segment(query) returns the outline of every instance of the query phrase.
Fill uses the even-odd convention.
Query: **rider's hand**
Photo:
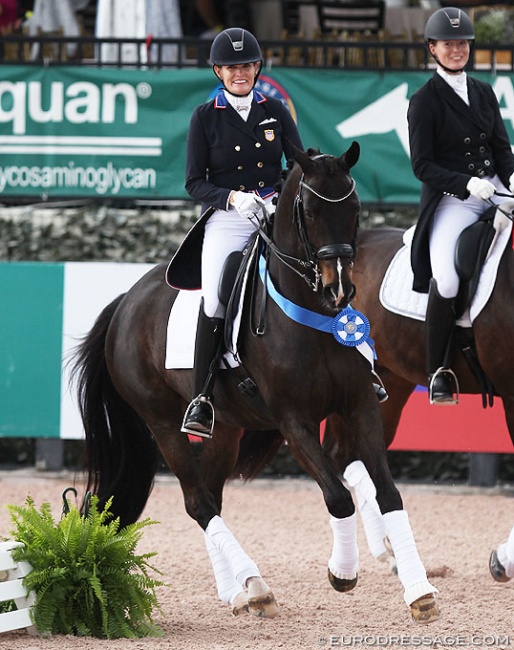
[[[265,205],[265,203],[259,195],[252,193],[248,193],[240,191],[235,191],[231,198],[231,203],[240,215],[245,218],[250,218],[258,214]]]
[[[510,175],[509,182],[509,190],[513,195],[514,193],[514,173]]]
[[[491,198],[494,194],[496,189],[494,185],[490,182],[484,179],[476,177],[471,177],[467,185],[467,189],[471,195],[477,198],[485,200]]]

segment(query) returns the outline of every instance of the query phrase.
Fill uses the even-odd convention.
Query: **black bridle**
[[[309,191],[322,200],[331,203],[343,202],[351,196],[355,190],[355,181],[352,177],[349,190],[342,196],[335,198],[327,197],[319,192],[304,180],[304,174],[302,174],[294,201],[293,212],[293,220],[305,253],[305,260],[282,252],[268,236],[260,224],[259,232],[266,243],[269,251],[275,255],[278,260],[302,278],[315,292],[319,291],[321,276],[321,272],[318,264],[320,260],[327,260],[339,258],[353,262],[355,255],[355,245],[346,243],[325,245],[315,250],[309,240],[305,224],[305,216],[302,190]],[[312,277],[303,271],[311,271],[314,275],[314,281]]]
[[[267,274],[270,254],[274,254],[278,261],[283,264],[304,280],[314,292],[320,291],[320,283],[322,275],[318,264],[320,260],[343,258],[352,264],[355,256],[355,250],[356,232],[353,244],[331,244],[320,247],[316,252],[310,242],[306,231],[302,189],[309,191],[322,200],[331,203],[343,202],[351,196],[355,190],[355,182],[352,177],[349,190],[343,195],[337,198],[327,197],[305,182],[303,173],[302,173],[293,207],[293,220],[296,226],[299,238],[303,245],[306,259],[298,258],[285,253],[279,249],[268,234],[270,224],[265,208],[263,208],[264,219],[262,223],[255,214],[258,223],[257,227],[260,236],[266,245],[266,274]],[[261,302],[258,322],[252,329],[254,336],[262,336],[265,332],[265,317],[267,292],[265,287]],[[309,276],[309,271],[314,274],[314,280]]]

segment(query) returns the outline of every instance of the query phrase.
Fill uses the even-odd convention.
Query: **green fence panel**
[[[0,437],[59,437],[61,378],[61,362],[64,264],[47,263],[0,263],[0,276],[2,280],[2,304],[0,330]]]

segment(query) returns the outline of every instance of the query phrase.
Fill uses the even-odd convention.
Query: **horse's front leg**
[[[346,449],[347,459],[357,458],[362,460],[350,462],[344,471],[343,479],[352,490],[356,501],[367,514],[367,524],[373,526],[372,532],[377,549],[385,548],[384,539],[388,539],[395,557],[398,576],[404,588],[404,600],[408,605],[414,621],[420,623],[427,623],[438,619],[439,613],[435,597],[437,589],[430,584],[418,553],[406,511],[403,508],[402,500],[389,470],[381,423],[374,396],[371,400],[368,394],[360,393],[347,402],[347,417],[334,420],[333,424],[344,423],[347,430],[351,432]]]
[[[386,543],[386,534],[382,516],[375,499],[365,498],[371,493],[375,498],[376,492],[374,484],[363,481],[360,473],[353,470],[359,465],[351,463],[343,480],[344,484],[351,492],[355,506],[360,515],[369,549],[372,555],[380,561],[387,561],[391,563],[391,570],[395,572],[394,557]],[[328,453],[337,471],[342,475],[347,465],[349,459],[355,456],[352,431],[344,419],[339,414],[332,414],[326,421],[323,449]]]
[[[429,582],[424,566],[419,556],[407,512],[403,509],[400,496],[390,476],[382,477],[378,504],[376,487],[365,466],[361,461],[354,461],[348,465],[343,475],[344,480],[348,483],[360,504],[361,509],[373,514],[367,524],[372,520],[379,541],[388,538],[395,560],[396,572],[404,588],[404,599],[410,609],[413,620],[418,623],[428,623],[439,619],[439,611],[435,597],[438,590]]]
[[[322,491],[327,508],[330,514],[330,523],[333,535],[333,542],[332,551],[328,564],[328,577],[331,584],[337,591],[344,592],[349,591],[356,586],[358,577],[359,555],[357,544],[356,525],[357,519],[352,497],[348,491],[342,484],[322,449],[319,440],[319,425],[313,425],[310,429],[298,423],[289,424],[288,430],[295,432],[285,436],[295,458],[302,467],[318,484]],[[286,431],[284,425],[281,430]]]

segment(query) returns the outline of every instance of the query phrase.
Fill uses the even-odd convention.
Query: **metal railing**
[[[74,65],[149,68],[188,68],[207,67],[210,47],[210,41],[195,38],[165,39],[96,38],[91,36],[71,37],[44,34],[36,36],[14,35],[4,36],[1,40],[3,55],[0,65]],[[265,68],[269,69],[274,66],[329,69],[376,70],[422,70],[433,67],[433,62],[423,42],[387,41],[363,36],[360,40],[315,40],[293,39],[261,41]],[[514,70],[514,44],[475,46],[468,69]],[[500,53],[507,57],[504,63],[500,58]]]

